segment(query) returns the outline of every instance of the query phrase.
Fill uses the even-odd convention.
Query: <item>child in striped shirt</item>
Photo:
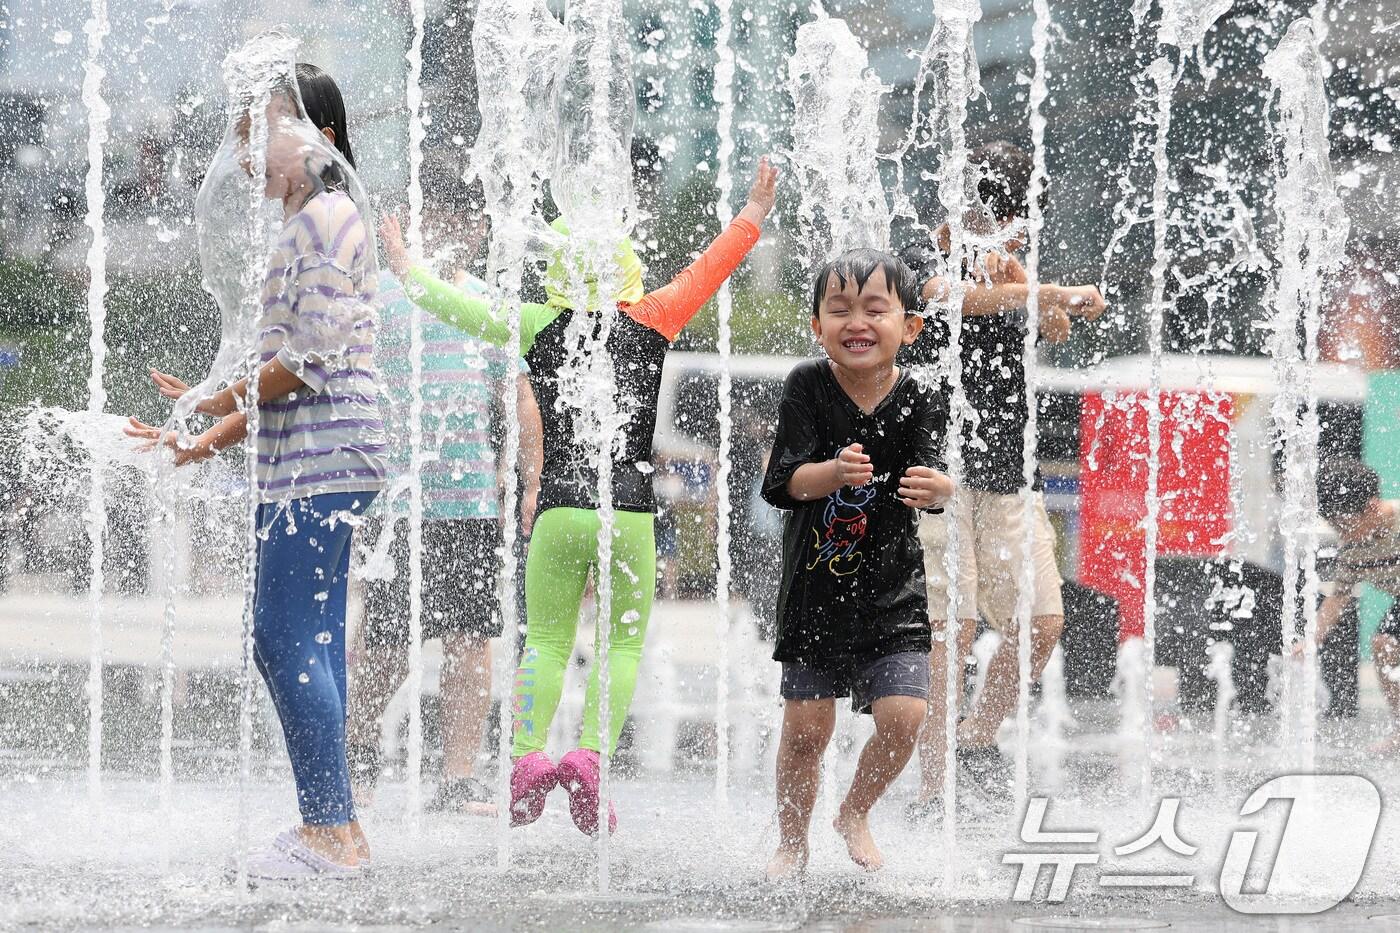
[[[379,380],[373,366],[377,266],[370,231],[352,191],[353,163],[340,92],[328,75],[311,66],[299,65],[296,82],[274,89],[269,105],[265,197],[282,202],[284,225],[265,267],[258,330],[260,345],[255,398],[259,419],[256,441],[257,554],[253,617],[254,659],[277,709],[292,766],[302,822],[248,860],[249,875],[261,878],[347,877],[357,873],[370,854],[354,812],[345,747],[346,670],[345,623],[352,525],[345,517],[362,515],[384,484],[384,429],[379,410]],[[177,465],[206,458],[246,437],[250,379],[244,378],[200,401],[195,410],[220,420],[192,440],[132,420],[128,434],[172,447]],[[224,141],[223,153],[247,149],[251,116],[246,110]],[[189,388],[173,375],[151,373],[162,396],[175,400]],[[336,111],[338,119],[317,127],[308,121],[303,97]]]

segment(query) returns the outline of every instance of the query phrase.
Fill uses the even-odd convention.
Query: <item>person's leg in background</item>
[[[609,667],[607,749],[614,750],[631,705],[655,592],[657,577],[653,516],[649,513],[617,511],[612,557],[612,592],[607,659]],[[600,752],[603,747],[600,718],[600,665],[595,661],[587,685],[579,747],[559,759],[559,781],[569,793],[571,814],[577,828],[589,836],[597,831],[600,785]],[[616,828],[616,816],[609,801],[609,833]],[[595,649],[595,658],[601,658],[601,652]]]
[[[657,575],[652,515],[648,513],[618,511],[613,539],[611,624],[609,631],[609,749],[614,749],[630,709],[656,589]],[[601,750],[599,720],[599,666],[595,664],[588,683],[579,747],[596,753]]]
[[[977,703],[957,730],[960,758],[983,788],[1009,800],[1009,771],[996,748],[996,733],[1017,706],[1019,690],[1019,628],[1016,617],[1017,597],[1022,588],[1025,517],[1024,498],[1019,494],[989,495],[980,516],[986,528],[977,553],[982,608],[991,623],[1003,637],[988,666],[983,688]],[[1055,536],[1040,494],[1036,493],[1032,510],[1031,684],[1039,678],[1063,630],[1064,614],[1061,592],[1062,582],[1055,559]]]
[[[444,783],[472,778],[490,708],[492,660],[489,640],[471,632],[457,632],[443,635],[444,656],[439,690],[442,707],[443,731],[443,773]]]
[[[927,717],[922,726],[918,745],[921,777],[919,802],[933,801],[941,797],[944,787],[947,756],[947,738],[946,721],[948,705],[948,684],[946,619],[931,619],[933,645],[930,655],[930,687]],[[956,645],[957,659],[954,669],[955,684],[953,690],[955,718],[964,689],[964,659],[970,655],[976,631],[976,619],[959,619]]]
[[[943,793],[948,750],[946,728],[948,685],[948,645],[947,620],[950,591],[945,563],[948,541],[948,522],[956,518],[958,531],[958,612],[961,617],[957,624],[954,699],[954,717],[958,716],[963,690],[964,659],[970,654],[976,630],[977,574],[975,517],[979,492],[965,488],[960,493],[955,517],[951,506],[942,514],[919,516],[919,534],[924,553],[927,600],[933,640],[930,656],[929,709],[921,730],[918,746],[921,780],[919,797],[910,807],[910,816],[916,818],[931,815]]]
[[[492,670],[491,639],[501,634],[498,583],[501,540],[500,523],[493,519],[437,521],[431,543],[431,590],[425,594],[425,608],[432,634],[441,634],[444,655],[439,688],[443,739],[443,775],[431,807],[494,816],[491,790],[473,777],[491,703]]]
[[[331,519],[334,513],[362,514],[374,493],[345,493],[315,496],[260,510],[262,541],[258,551],[257,586],[254,605],[254,644],[257,660],[277,707],[296,783],[302,825],[297,832],[310,850],[340,865],[357,865],[359,856],[351,824],[355,816],[345,752],[344,658],[344,608],[352,527],[348,522]],[[338,627],[328,614],[338,606],[342,615]]]
[[[399,519],[391,522],[372,522],[367,529],[369,539],[377,541],[382,534],[393,534],[388,556],[392,564],[390,579],[365,579],[361,640],[364,649],[357,653],[350,678],[347,730],[347,750],[356,800],[362,806],[370,806],[381,769],[382,718],[388,703],[408,676],[408,602],[409,598],[407,520]]]
[[[511,825],[521,826],[535,821],[543,811],[545,799],[558,783],[557,768],[545,753],[546,739],[561,697],[564,677],[573,649],[582,597],[597,552],[597,512],[572,508],[551,508],[535,519],[526,565],[527,616],[524,646],[514,680],[512,694],[512,738]]]

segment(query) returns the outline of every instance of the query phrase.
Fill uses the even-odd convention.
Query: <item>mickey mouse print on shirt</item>
[[[869,527],[869,517],[865,507],[877,496],[877,490],[873,484],[857,487],[843,487],[827,497],[823,519],[824,529],[813,529],[816,555],[806,567],[810,571],[825,563],[832,574],[843,576],[856,572],[861,566],[863,555],[857,548],[865,540]]]

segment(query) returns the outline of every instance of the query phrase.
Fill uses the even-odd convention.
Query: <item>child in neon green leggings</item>
[[[560,398],[559,373],[566,360],[565,332],[574,310],[554,279],[548,303],[521,305],[520,352],[527,360],[543,423],[544,457],[537,516],[526,561],[526,643],[514,687],[512,825],[523,825],[538,820],[549,792],[561,782],[569,793],[571,814],[578,829],[591,835],[598,829],[599,688],[596,667],[587,687],[581,745],[554,764],[543,749],[561,695],[563,679],[573,648],[582,596],[597,559],[597,474],[589,467],[586,445],[576,437],[573,408]],[[762,159],[745,208],[696,261],[662,289],[642,294],[640,262],[626,240],[617,253],[621,286],[606,351],[614,359],[617,410],[629,416],[618,445],[612,485],[615,520],[612,563],[613,594],[609,646],[609,748],[615,743],[629,710],[656,583],[653,494],[649,464],[664,357],[670,343],[731,274],[759,238],[761,224],[774,205],[778,171]],[[470,335],[502,346],[510,340],[509,328],[486,299],[462,293],[409,261],[397,223],[390,217],[380,230],[392,270],[404,280],[412,297],[424,309]]]

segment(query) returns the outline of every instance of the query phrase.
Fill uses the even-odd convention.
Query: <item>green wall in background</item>
[[[1380,474],[1382,497],[1400,499],[1400,371],[1373,372],[1369,377],[1363,424],[1363,459]],[[1371,638],[1392,601],[1388,595],[1368,586],[1362,598],[1360,610],[1361,651],[1369,659]]]

